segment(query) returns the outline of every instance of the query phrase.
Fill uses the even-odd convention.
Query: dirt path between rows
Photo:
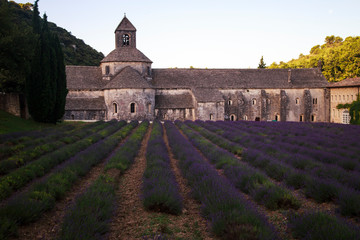
[[[142,202],[140,198],[142,181],[142,177],[146,167],[146,157],[145,157],[147,145],[151,132],[152,126],[150,126],[141,144],[139,152],[132,165],[120,178],[118,189],[116,193],[117,198],[115,204],[117,209],[111,222],[110,227],[109,239],[112,240],[131,239],[135,239],[139,232],[139,226],[142,226],[148,215],[142,205]]]

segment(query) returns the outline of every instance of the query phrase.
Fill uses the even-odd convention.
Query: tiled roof
[[[156,95],[155,98],[155,108],[160,109],[171,109],[178,108],[176,109],[194,108],[193,98],[192,98],[191,94],[187,93],[183,93],[185,94],[169,95]]]
[[[121,48],[117,48],[111,52],[101,61],[102,63],[107,62],[141,62],[152,63],[152,61],[148,58],[140,51],[137,49],[133,47],[119,47]]]
[[[106,110],[106,108],[105,104],[104,97],[99,97],[97,98],[66,98],[66,102],[65,109],[68,110]]]
[[[360,77],[355,77],[357,78],[351,78],[347,79],[337,82],[331,82],[329,87],[331,88],[342,87],[351,87],[360,86]]]
[[[318,69],[291,69],[290,74],[288,69],[153,69],[153,79],[152,84],[157,88],[176,88],[180,87],[193,88],[210,88],[225,89],[248,88],[258,89],[279,88],[289,89],[294,88],[322,88],[328,86],[328,82]],[[289,74],[291,82],[288,82]]]
[[[196,88],[192,90],[192,91],[198,103],[199,102],[217,102],[224,101],[223,97],[220,91],[216,89],[206,88]]]
[[[114,32],[123,30],[128,31],[136,31],[136,29],[133,25],[128,19],[125,15],[124,17]]]
[[[101,90],[103,86],[102,76],[101,69],[100,67],[88,66],[66,66],[66,68],[67,88],[70,90]]]
[[[139,72],[132,68],[128,66],[123,69],[111,80],[107,83],[103,89],[112,89],[131,88],[139,89],[148,88],[153,88],[140,74]]]

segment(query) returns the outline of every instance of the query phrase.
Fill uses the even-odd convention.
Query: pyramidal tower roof
[[[116,29],[115,32],[118,31],[136,31],[136,29],[133,25],[128,19],[125,14],[125,16],[124,17]]]

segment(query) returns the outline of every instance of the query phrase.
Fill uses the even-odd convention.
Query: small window
[[[111,67],[107,66],[105,68],[105,74],[108,75],[110,74],[110,68]]]
[[[335,95],[335,101],[337,101],[337,95]]]
[[[151,103],[148,103],[147,105],[148,109],[148,113],[152,112],[151,111]]]
[[[249,120],[248,119],[247,115],[244,115],[243,119],[245,120]]]
[[[215,119],[214,118],[213,114],[210,114],[209,119],[211,120]]]
[[[73,121],[74,119],[74,115],[72,113],[71,118]]]
[[[236,117],[233,113],[231,116],[230,114],[230,120],[232,121],[236,121]]]
[[[113,103],[113,111],[114,113],[118,113],[118,108],[117,103]]]
[[[353,95],[351,95],[351,99],[353,102],[354,98],[353,100]]]
[[[314,122],[316,121],[316,115],[311,115],[311,121]]]
[[[351,100],[349,99],[349,95],[347,95],[347,101]]]
[[[304,120],[304,116],[302,115],[300,115],[300,122],[303,122]]]
[[[228,104],[229,106],[232,105],[232,100],[228,100]]]
[[[316,105],[317,103],[317,98],[313,98],[313,104]]]
[[[127,34],[123,34],[122,38],[123,44],[123,46],[128,46],[129,44],[129,35]]]
[[[333,110],[332,112],[332,116],[335,117],[335,109],[333,107],[332,111]]]
[[[343,101],[345,101],[345,95],[343,95]]]
[[[331,95],[331,101],[334,101],[334,97],[335,96]]]
[[[300,104],[300,99],[298,98],[297,97],[295,101],[296,105]]]
[[[148,76],[151,76],[151,68],[149,67],[147,67],[147,70]]]
[[[252,100],[252,105],[256,105],[256,98],[255,98],[253,99]]]
[[[271,100],[269,99],[266,100],[267,104],[271,104]]]
[[[130,106],[130,111],[131,113],[135,113],[136,109],[135,107],[135,103],[131,103]]]

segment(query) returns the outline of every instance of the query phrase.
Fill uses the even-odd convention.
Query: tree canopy
[[[317,45],[311,48],[310,54],[306,55],[300,54],[299,59],[294,59],[286,63],[282,61],[278,64],[274,62],[268,68],[313,68],[318,67],[320,60],[321,64],[321,68],[322,72],[328,81],[339,81],[347,78],[360,77],[360,37],[348,37],[344,40],[340,37],[332,35],[326,37],[323,45]]]

